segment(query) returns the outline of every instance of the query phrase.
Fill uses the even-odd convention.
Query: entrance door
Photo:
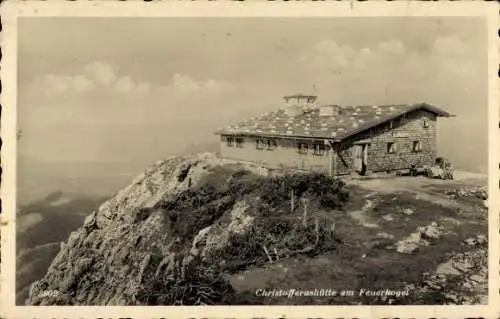
[[[358,144],[353,146],[353,169],[358,172],[363,173],[366,171],[367,160],[368,150],[367,144]]]
[[[363,158],[363,146],[361,145],[354,145],[353,150],[353,168],[354,170],[359,172],[362,170]]]

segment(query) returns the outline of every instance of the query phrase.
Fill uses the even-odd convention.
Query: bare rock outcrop
[[[407,287],[409,290],[418,291],[418,295],[438,301],[443,304],[459,304],[464,305],[483,304],[487,304],[488,290],[488,257],[487,238],[481,234],[477,236],[466,239],[463,244],[465,251],[451,256],[437,267],[435,271],[424,273],[421,284],[417,285],[413,284]],[[422,304],[428,302],[428,300],[421,300]]]
[[[63,304],[68,305],[126,305],[137,304],[136,296],[142,284],[144,274],[151,265],[153,257],[164,257],[168,255],[172,241],[165,225],[169,222],[161,209],[155,208],[161,201],[176,195],[195,185],[208,174],[213,168],[221,165],[222,161],[213,154],[208,153],[185,158],[175,157],[157,162],[134,179],[132,183],[106,202],[96,211],[87,216],[81,228],[71,234],[67,241],[62,244],[59,252],[52,262],[45,276],[32,285],[27,305]],[[196,242],[206,236],[210,229],[200,230]],[[58,291],[58,296],[43,296],[43,291]],[[244,225],[247,221],[244,217],[241,221]]]
[[[465,198],[470,197],[477,198],[483,200],[487,200],[488,198],[488,190],[486,186],[464,186],[466,187],[448,189],[445,192],[446,195],[455,199],[458,198]]]
[[[403,239],[396,243],[396,249],[399,253],[410,254],[415,252],[420,248],[418,247],[427,246],[433,241],[438,240],[442,236],[444,231],[442,227],[439,227],[435,221],[430,224],[425,226],[418,227],[416,232],[412,233],[407,237]]]

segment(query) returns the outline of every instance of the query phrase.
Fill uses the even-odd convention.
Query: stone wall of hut
[[[406,115],[355,135],[339,144],[337,152],[331,149],[329,143],[322,140],[303,139],[247,136],[225,135],[221,136],[221,156],[226,158],[259,163],[265,166],[279,168],[290,168],[340,174],[338,175],[353,173],[353,145],[368,143],[367,170],[373,172],[398,170],[409,168],[413,165],[419,166],[432,164],[436,156],[436,114],[423,110],[417,110]],[[316,145],[324,144],[323,152],[317,152]],[[390,153],[388,149],[389,142],[394,144],[394,152]],[[299,144],[307,144],[307,151],[299,149]],[[418,142],[420,146],[416,150],[413,144]]]
[[[430,112],[423,110],[419,110],[414,112],[409,113],[404,116],[378,126],[351,137],[339,146],[340,150],[337,154],[337,174],[346,174],[352,172],[353,168],[353,145],[368,143],[367,170],[372,172],[398,170],[410,168],[413,165],[420,166],[433,164],[436,157],[436,140],[437,126],[436,115]],[[389,143],[394,143],[393,153],[389,152]],[[415,143],[421,144],[415,149]]]

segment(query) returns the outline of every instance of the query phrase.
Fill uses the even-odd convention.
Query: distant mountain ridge
[[[61,243],[66,240],[70,233],[80,227],[85,217],[108,197],[91,197],[81,194],[66,194],[61,191],[56,191],[39,200],[18,208],[16,219],[16,263],[17,267],[16,274],[16,298],[18,303],[23,303],[28,296],[29,286],[32,282],[41,278],[46,271],[50,263],[59,251]]]
[[[31,202],[40,200],[52,193],[63,190],[65,194],[86,194],[90,196],[96,196],[111,195],[128,184],[134,177],[141,173],[144,167],[149,165],[154,161],[148,162],[130,162],[126,161],[120,162],[45,162],[29,156],[21,156],[18,159],[17,194],[18,204],[25,205]],[[209,142],[189,145],[185,150],[178,153],[177,156],[186,156],[208,152],[215,152],[219,150],[219,142]]]

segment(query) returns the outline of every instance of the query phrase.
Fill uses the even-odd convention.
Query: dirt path
[[[487,185],[488,178],[487,175],[460,171],[455,172],[455,180],[445,180],[433,179],[421,176],[416,177],[402,176],[397,176],[385,174],[378,176],[378,175],[373,178],[359,179],[353,179],[352,182],[359,183],[379,192],[390,192],[410,190],[425,190],[426,187],[433,186],[451,187],[456,186],[482,186]]]
[[[416,177],[386,175],[377,176],[376,178],[356,179],[349,180],[347,184],[355,185],[370,191],[380,193],[390,193],[407,192],[414,193],[417,199],[429,201],[447,207],[458,207],[462,206],[455,201],[435,192],[435,188],[457,188],[465,186],[483,186],[487,185],[487,175],[459,171],[455,173],[455,180],[444,180],[432,179],[420,176]]]

